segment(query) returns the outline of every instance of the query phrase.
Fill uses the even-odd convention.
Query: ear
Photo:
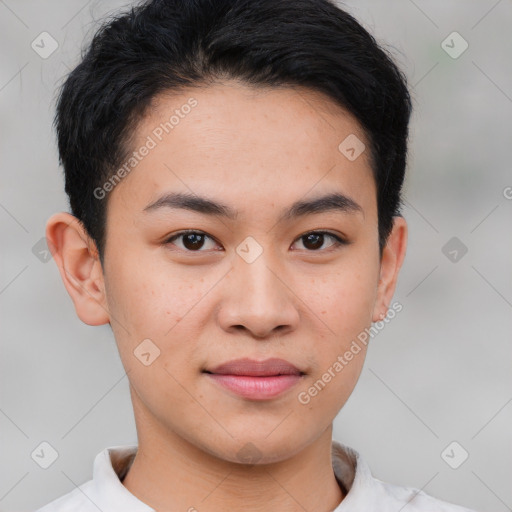
[[[94,326],[109,323],[109,315],[105,293],[104,279],[103,272],[96,245],[88,235],[81,222],[75,217],[67,213],[56,213],[47,221],[46,232],[46,238],[66,289],[74,303],[77,315],[84,323]]]
[[[406,221],[403,217],[395,216],[392,232],[390,234],[382,255],[381,262],[380,281],[379,279],[377,298],[374,307],[372,321],[376,322],[385,318],[396,287],[399,271],[402,265],[406,252],[408,230]]]

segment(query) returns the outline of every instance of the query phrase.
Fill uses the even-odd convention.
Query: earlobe
[[[48,220],[46,228],[46,237],[54,259],[58,267],[63,282],[74,304],[77,315],[85,323],[89,325],[103,325],[110,321],[105,292],[103,272],[95,245],[78,219],[72,215],[63,212],[55,214]]]
[[[395,215],[393,229],[384,248],[381,261],[380,278],[378,285],[377,299],[374,308],[372,321],[376,322],[385,318],[397,284],[399,272],[406,254],[407,238],[408,233],[407,224],[404,218]]]

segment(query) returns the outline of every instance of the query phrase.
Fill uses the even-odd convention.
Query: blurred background
[[[414,101],[404,215],[409,225],[409,247],[394,298],[404,309],[372,338],[365,367],[353,394],[335,420],[334,438],[357,449],[380,480],[419,488],[433,496],[481,511],[512,511],[512,342],[512,65],[512,2],[508,0],[387,0],[353,0],[338,4],[354,15],[391,53],[408,78]],[[0,0],[0,170],[1,174],[0,205],[1,238],[0,303],[1,348],[0,367],[0,511],[30,511],[70,491],[91,478],[94,457],[107,446],[136,443],[136,434],[127,381],[109,326],[89,327],[79,320],[44,243],[45,224],[51,213],[68,209],[52,124],[57,88],[79,59],[80,52],[104,16],[130,4],[118,1]],[[46,441],[58,452],[58,459],[45,470],[32,455]]]

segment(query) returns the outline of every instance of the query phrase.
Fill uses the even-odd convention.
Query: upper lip
[[[302,375],[302,372],[292,364],[285,360],[277,358],[272,358],[260,361],[244,358],[230,361],[222,364],[212,369],[204,370],[208,373],[230,375],[259,376],[294,375]]]

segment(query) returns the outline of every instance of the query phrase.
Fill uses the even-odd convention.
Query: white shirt
[[[406,512],[474,512],[472,510],[439,500],[417,489],[389,484],[373,477],[368,466],[354,449],[333,440],[332,448],[333,471],[341,488],[345,490],[345,497],[333,512],[396,512],[402,509]],[[93,478],[68,493],[40,508],[35,512],[155,512],[152,508],[138,499],[123,486],[122,482],[136,454],[137,445],[120,445],[106,448],[95,457],[93,469]]]

